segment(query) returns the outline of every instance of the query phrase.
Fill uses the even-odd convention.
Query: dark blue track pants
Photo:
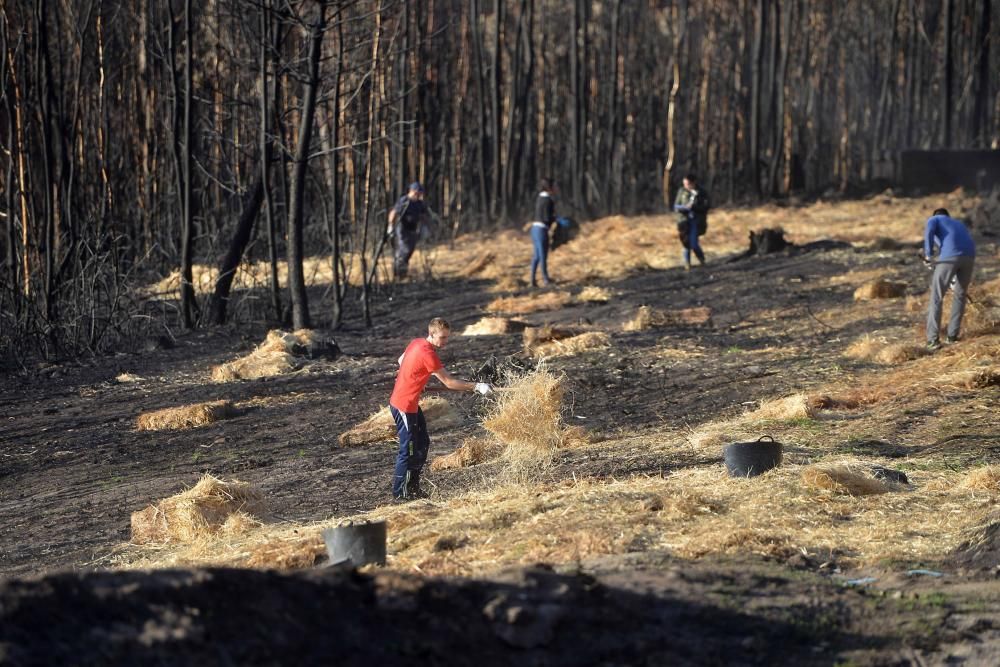
[[[392,487],[394,496],[398,498],[405,497],[419,486],[419,480],[422,468],[427,458],[430,442],[425,419],[420,409],[415,413],[404,413],[390,405],[390,411],[394,419],[399,437],[399,447]]]

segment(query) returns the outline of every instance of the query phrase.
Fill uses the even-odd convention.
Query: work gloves
[[[477,382],[473,390],[483,396],[489,396],[493,391],[492,387],[488,383],[482,382]]]

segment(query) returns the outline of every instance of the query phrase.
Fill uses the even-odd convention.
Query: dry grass
[[[174,542],[195,543],[213,535],[233,536],[242,534],[261,525],[259,518],[264,513],[264,500],[262,494],[249,484],[235,480],[225,481],[206,474],[194,487],[158,502],[132,514],[131,523],[132,543],[139,544]]]
[[[493,300],[485,307],[486,311],[492,313],[525,314],[534,312],[559,309],[571,302],[572,298],[571,293],[564,291],[552,291],[548,292],[534,292],[528,295],[520,296],[501,297]]]
[[[846,348],[844,352],[845,356],[858,359],[867,360],[873,359],[886,344],[885,340],[866,334]]]
[[[603,332],[589,332],[563,339],[555,340],[535,345],[531,348],[532,354],[540,358],[548,358],[577,355],[583,352],[607,348],[611,345],[611,339],[609,335]]]
[[[890,490],[889,486],[883,482],[863,472],[858,467],[847,464],[821,465],[806,467],[801,474],[801,479],[804,486],[809,488],[854,496],[861,496],[885,493]]]
[[[929,351],[926,346],[910,343],[896,343],[887,346],[877,352],[874,357],[875,361],[881,364],[888,365],[895,365],[907,362],[928,355]]]
[[[510,333],[514,333],[525,330],[525,323],[515,320],[499,317],[486,316],[475,323],[467,326],[462,333],[463,336],[495,335],[501,335]]]
[[[633,318],[623,324],[623,331],[641,331],[658,327],[688,325],[697,326],[711,323],[711,309],[707,307],[697,307],[668,311],[656,309],[644,305],[640,307]]]
[[[612,296],[611,291],[603,287],[588,285],[583,288],[576,298],[580,302],[606,303],[611,300]]]
[[[816,404],[806,394],[798,393],[786,397],[763,401],[757,409],[745,414],[743,418],[750,422],[769,421],[782,421],[808,419],[816,417]]]
[[[855,300],[865,300],[895,298],[901,297],[905,295],[907,285],[905,283],[893,282],[882,279],[878,279],[858,287],[855,291],[853,296]]]
[[[491,265],[495,262],[496,256],[493,252],[488,250],[483,252],[475,258],[463,269],[459,271],[458,275],[462,277],[472,277],[482,273]]]
[[[1000,493],[1000,465],[989,465],[969,472],[959,483],[960,488],[972,490],[985,491],[992,493]]]
[[[217,400],[184,406],[163,409],[140,414],[136,421],[136,429],[140,431],[150,431],[177,430],[195,428],[236,416],[238,412],[230,401],[222,400]]]
[[[358,446],[395,440],[397,436],[396,426],[388,407],[381,408],[366,419],[338,437],[338,443],[342,446]],[[420,402],[420,407],[429,426],[433,423],[436,429],[448,429],[460,423],[460,417],[457,412],[444,398],[436,396],[425,396]]]
[[[430,469],[436,471],[468,467],[499,457],[502,452],[502,446],[494,438],[469,438],[464,440],[461,446],[449,454],[437,457],[430,464]]]

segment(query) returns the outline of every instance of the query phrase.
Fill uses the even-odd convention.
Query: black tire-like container
[[[371,563],[384,565],[386,560],[386,547],[387,533],[385,521],[356,523],[349,521],[338,526],[324,530],[322,534],[328,553],[331,565],[349,562],[356,567]]]
[[[724,462],[730,477],[753,477],[763,473],[781,464],[783,445],[769,436],[763,436],[755,441],[731,443],[723,448]]]

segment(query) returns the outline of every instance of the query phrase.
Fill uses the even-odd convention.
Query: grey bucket
[[[385,521],[359,522],[346,521],[338,526],[324,530],[322,534],[330,560],[331,565],[349,562],[356,567],[372,563],[384,566],[386,559],[386,545],[387,533]]]

